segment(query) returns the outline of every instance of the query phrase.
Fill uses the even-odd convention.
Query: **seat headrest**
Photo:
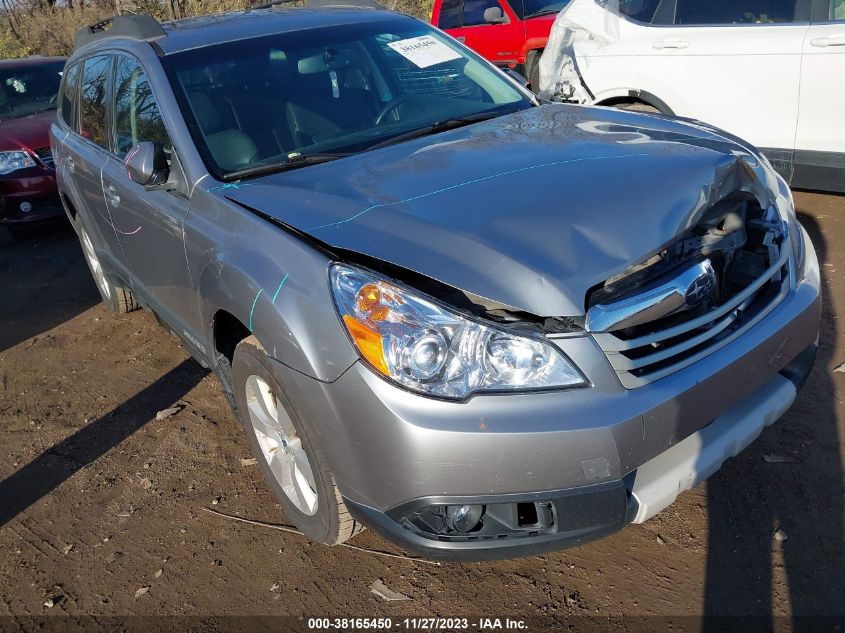
[[[198,92],[191,92],[188,96],[192,110],[199,125],[204,134],[208,135],[219,131],[221,123],[221,118],[219,113],[210,98],[206,94]]]

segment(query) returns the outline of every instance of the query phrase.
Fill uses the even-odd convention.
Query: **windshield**
[[[0,119],[10,119],[24,117],[56,107],[56,98],[65,62],[53,62],[47,64],[0,67]]]
[[[291,167],[312,164],[302,158],[329,158],[360,152],[406,138],[415,130],[439,132],[463,117],[473,121],[531,107],[531,99],[484,61],[456,45],[450,38],[418,21],[404,18],[299,31],[205,47],[165,57],[165,65],[193,137],[211,172],[223,179],[262,173],[276,165]]]

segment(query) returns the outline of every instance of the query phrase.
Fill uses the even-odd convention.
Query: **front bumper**
[[[59,198],[54,171],[46,166],[37,166],[0,176],[0,224],[21,224],[65,215]],[[30,210],[22,210],[22,205]]]
[[[311,421],[350,512],[388,538],[433,558],[472,559],[520,556],[578,544],[611,533],[633,520],[644,520],[717,469],[725,459],[738,452],[788,408],[804,375],[817,337],[820,315],[820,279],[815,252],[807,239],[805,277],[762,321],[733,343],[675,374],[638,389],[624,389],[592,337],[581,337],[560,342],[569,356],[594,382],[591,388],[549,393],[478,396],[460,404],[416,396],[383,380],[358,362],[333,383],[321,383],[276,363],[278,381],[293,395],[301,418]],[[407,529],[402,514],[424,504],[496,504],[524,501],[552,505],[555,526],[511,537],[454,541],[426,537]]]
[[[536,555],[553,550],[580,545],[613,533],[628,523],[643,523],[673,503],[681,492],[691,489],[719,470],[724,462],[744,450],[763,430],[781,417],[794,402],[798,386],[793,380],[802,385],[815,360],[816,346],[812,344],[781,373],[776,375],[765,385],[707,426],[641,466],[624,479],[594,485],[542,493],[498,496],[452,497],[432,497],[405,504],[386,513],[345,500],[352,515],[388,539],[429,558],[462,561],[497,559]],[[411,513],[415,507],[438,505],[491,504],[517,504],[527,502],[553,506],[555,521],[553,528],[542,531],[528,529],[510,531],[507,535],[488,538],[437,540],[425,537],[402,525],[402,517]]]

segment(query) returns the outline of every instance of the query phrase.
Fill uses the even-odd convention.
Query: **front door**
[[[525,26],[507,2],[498,0],[444,0],[438,20],[439,27],[490,61],[502,65],[516,62],[525,39]],[[490,23],[485,20],[485,12],[491,8],[497,8],[501,10],[504,19],[499,23]]]
[[[189,200],[184,193],[181,172],[149,81],[138,60],[128,55],[120,54],[115,59],[112,111],[113,149],[103,167],[103,193],[112,217],[121,229],[119,233],[123,262],[131,288],[175,330],[190,340],[196,319],[197,308],[187,266],[183,241],[183,222],[189,211]],[[161,142],[170,156],[173,187],[150,190],[129,180],[122,161],[133,146],[143,141]]]

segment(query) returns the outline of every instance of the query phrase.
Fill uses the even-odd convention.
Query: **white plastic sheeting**
[[[592,101],[588,92],[582,85],[575,56],[575,46],[580,42],[591,40],[593,46],[602,47],[608,46],[618,40],[620,27],[619,0],[572,0],[558,15],[551,30],[550,37],[540,61],[539,74],[539,96],[544,99],[582,103],[588,103]]]

